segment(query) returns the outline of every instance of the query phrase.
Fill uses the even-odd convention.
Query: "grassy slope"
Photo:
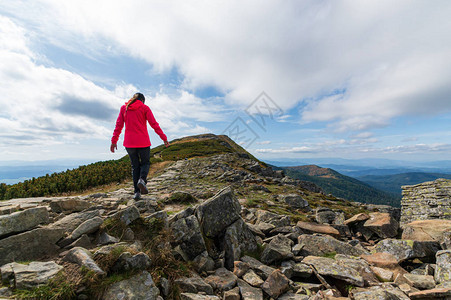
[[[386,204],[398,207],[400,206],[400,197],[378,190],[365,183],[353,178],[341,174],[331,169],[314,166],[300,166],[298,167],[285,167],[283,168],[289,176],[294,178],[313,182],[322,188],[327,193],[333,194],[334,196],[346,199],[352,201],[356,201],[365,203],[380,204]]]

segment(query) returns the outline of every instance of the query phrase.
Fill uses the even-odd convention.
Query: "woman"
[[[150,166],[150,140],[147,129],[147,121],[150,125],[163,141],[167,148],[169,144],[166,136],[155,119],[149,107],[144,104],[145,100],[144,94],[137,93],[121,107],[111,142],[110,150],[114,153],[117,148],[117,142],[125,122],[124,146],[131,160],[134,188],[134,199],[139,199],[142,194],[147,194],[148,190],[146,186],[148,173]]]

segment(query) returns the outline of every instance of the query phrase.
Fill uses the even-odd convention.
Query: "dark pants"
[[[150,165],[150,147],[146,147],[142,148],[125,148],[130,158],[132,168],[132,172],[134,187],[134,193],[140,191],[137,185],[139,178],[142,178],[147,184],[147,176],[149,171]]]

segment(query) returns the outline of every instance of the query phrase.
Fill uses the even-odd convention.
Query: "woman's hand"
[[[115,152],[115,148],[117,151],[117,144],[113,144],[113,142],[110,147],[110,150],[113,154]]]
[[[167,141],[164,141],[164,145],[167,147],[171,144]]]

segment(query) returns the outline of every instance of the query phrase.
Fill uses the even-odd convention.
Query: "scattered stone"
[[[159,295],[159,290],[156,286],[153,280],[151,275],[146,271],[142,271],[142,272],[128,279],[117,282],[113,284],[107,289],[102,298],[104,300],[116,300],[133,299],[137,299],[156,300]]]
[[[265,282],[252,270],[250,270],[241,278],[245,281],[252,286],[257,287],[261,287],[261,285]]]
[[[291,292],[288,292],[278,297],[279,300],[309,300],[311,296],[299,294],[295,294]]]
[[[273,225],[265,222],[260,222],[255,225],[254,225],[257,230],[262,232],[264,238],[264,235],[269,233],[272,230],[276,228],[277,227]]]
[[[140,217],[140,215],[139,211],[137,207],[133,205],[119,211],[111,216],[111,218],[120,220],[120,221],[126,225],[128,225],[132,223],[132,222]]]
[[[268,211],[263,210],[259,210],[256,212],[257,218],[256,225],[257,225],[262,222],[270,224],[276,227],[290,226],[290,218],[287,216],[283,215],[279,215]],[[261,231],[265,232],[264,230]]]
[[[100,245],[105,245],[117,243],[120,241],[118,239],[112,236],[105,232],[102,232],[99,236],[97,243]]]
[[[142,252],[133,255],[129,252],[123,252],[119,257],[112,267],[112,272],[125,272],[133,270],[144,270],[150,267],[151,263],[151,260],[148,255]]]
[[[356,223],[368,220],[371,217],[368,214],[364,213],[360,213],[344,221],[344,225],[346,225],[350,226]]]
[[[32,208],[22,211],[14,212],[8,215],[0,215],[0,238],[13,234],[23,232],[31,229],[35,227],[40,224],[45,224],[49,222],[49,213],[45,207],[35,207],[37,208]]]
[[[85,234],[83,234],[83,235],[72,243],[65,247],[63,248],[67,249],[71,249],[75,247],[80,247],[88,249],[89,248],[92,246],[90,238]]]
[[[341,211],[337,212],[332,210],[333,209],[322,207],[318,207],[316,210],[316,221],[320,224],[343,224],[344,222],[344,213]]]
[[[382,238],[391,238],[396,236],[398,232],[399,224],[389,213],[380,213],[377,212],[369,214],[370,218],[366,220],[363,226],[376,234]]]
[[[392,271],[378,267],[371,267],[371,269],[378,279],[379,281],[384,282],[392,282],[394,278],[394,274]]]
[[[244,256],[240,259],[249,265],[256,273],[259,276],[263,279],[266,280],[268,276],[270,276],[275,269],[266,265],[254,258],[248,256]]]
[[[252,253],[258,250],[257,242],[254,236],[251,231],[243,220],[240,218],[232,224],[226,229],[223,241],[225,253],[225,267],[230,270],[233,270],[234,265],[234,261],[239,260],[243,253]]]
[[[238,277],[241,278],[250,268],[249,264],[246,263],[241,261],[235,261],[234,264],[234,269],[233,273]]]
[[[340,232],[336,229],[329,225],[313,223],[311,222],[306,222],[300,221],[295,225],[298,227],[303,231],[309,233],[318,233],[330,235],[335,237],[339,237],[340,236]]]
[[[369,263],[377,267],[384,268],[395,268],[399,266],[398,263],[398,259],[393,255],[389,253],[383,253],[377,252],[370,255],[361,255],[360,257],[367,261]]]
[[[328,276],[345,281],[351,284],[362,287],[364,285],[364,281],[360,273],[353,269],[339,264],[333,259],[324,257],[307,256],[309,257],[304,258],[302,262],[309,265],[313,266],[320,275],[324,276]]]
[[[290,251],[293,244],[292,240],[289,239],[284,236],[279,234],[272,239],[270,243],[266,246],[262,254],[261,259],[262,263],[269,265],[273,264],[273,263],[292,258],[294,254]]]
[[[180,278],[175,280],[174,282],[179,288],[181,292],[190,293],[198,293],[202,292],[211,295],[213,294],[213,290],[212,286],[208,284],[200,277],[196,276],[197,277],[184,278]]]
[[[193,261],[196,271],[199,273],[205,272],[212,271],[215,269],[215,263],[213,259],[209,256],[207,251],[204,251],[204,252],[197,256]]]
[[[410,299],[449,299],[450,296],[451,298],[451,288],[433,288],[435,289],[426,290],[410,293],[409,294]]]
[[[389,253],[396,257],[399,262],[415,258],[429,258],[434,257],[440,246],[437,242],[426,242],[407,240],[385,239],[376,244],[374,251],[379,252],[384,252]]]
[[[72,233],[70,237],[71,239],[75,240],[77,239],[84,234],[89,234],[94,232],[98,230],[102,224],[104,220],[100,217],[95,217],[92,219],[87,220],[78,226]]]
[[[220,300],[219,296],[209,295],[193,294],[189,293],[182,293],[181,296],[181,300]]]
[[[168,215],[166,211],[157,211],[144,218],[146,220],[156,219],[157,220],[162,224],[164,228],[167,228],[168,226]]]
[[[202,253],[207,250],[205,244],[201,231],[199,223],[197,219],[193,214],[185,218],[181,218],[174,222],[170,225],[174,238],[174,242],[180,245],[180,249],[184,252],[189,260],[192,260]]]
[[[7,299],[11,299],[8,297],[11,297],[13,295],[13,291],[10,288],[6,287],[0,287],[0,297],[3,297]]]
[[[289,289],[289,279],[278,270],[275,270],[266,280],[261,287],[263,291],[271,297],[275,299],[277,299],[279,295],[283,294],[285,292]]]
[[[243,300],[263,300],[263,291],[259,288],[255,288],[246,283],[244,280],[238,279],[237,284],[239,288],[241,296]]]
[[[309,205],[308,201],[302,198],[300,195],[296,194],[288,194],[286,195],[281,195],[281,201],[285,203],[291,207],[295,209],[298,209],[308,207]]]
[[[328,235],[320,236],[304,234],[299,237],[298,242],[299,244],[304,245],[300,253],[301,255],[306,256],[310,255],[319,256],[334,254],[344,254],[357,256],[369,253],[365,250],[361,249],[340,241]]]
[[[88,201],[83,200],[75,198],[68,198],[66,199],[62,199],[52,200],[49,204],[52,211],[52,212],[57,213],[63,213],[67,214],[68,213],[79,212],[84,210],[92,206],[92,204]]]
[[[428,241],[432,241],[443,242],[445,238],[445,233],[451,233],[451,220],[436,219],[434,220],[421,220],[415,221],[405,225],[403,231],[402,235],[402,239],[407,240]]]
[[[8,274],[5,276],[14,278],[15,286],[16,289],[29,289],[46,283],[55,276],[64,268],[53,261],[43,262],[38,262],[34,261],[27,264],[11,263],[10,266],[12,274]],[[4,272],[2,266],[2,277]]]
[[[230,225],[240,218],[241,205],[240,205],[233,192],[231,187],[227,187],[219,192],[214,196],[198,206],[196,213],[203,232],[207,237],[215,237],[221,233]]]
[[[64,233],[62,229],[38,228],[33,230],[8,237],[0,240],[0,265],[2,265],[14,261],[26,261],[39,259],[53,255],[60,249],[55,243],[62,238]]]
[[[445,282],[451,280],[451,250],[441,250],[436,253],[436,265],[435,280],[437,284]]]
[[[72,233],[79,225],[88,220],[94,218],[98,216],[100,216],[100,214],[99,210],[95,210],[91,211],[88,211],[70,214],[59,220],[49,225],[48,227],[54,229],[62,229],[66,232],[68,233]]]
[[[431,289],[435,288],[435,284],[434,277],[430,275],[422,275],[410,274],[408,273],[403,275],[404,277],[410,285],[421,290],[430,289]]]
[[[239,287],[235,287],[234,289],[227,291],[224,292],[224,295],[223,300],[241,300],[240,291]]]
[[[63,260],[77,264],[77,265],[85,267],[98,275],[103,276],[107,274],[96,264],[96,263],[91,257],[91,253],[87,250],[83,248],[79,247],[77,247],[72,249],[64,256]]]
[[[212,275],[208,276],[205,280],[205,282],[212,286],[214,290],[222,291],[226,291],[231,289],[236,286],[237,279],[238,279],[236,275],[224,268],[221,268],[216,270],[214,275]]]

